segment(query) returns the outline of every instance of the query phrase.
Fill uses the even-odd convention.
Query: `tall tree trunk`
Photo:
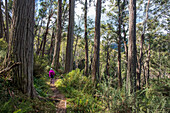
[[[78,42],[79,36],[77,34],[76,44],[75,45],[74,54],[73,54],[75,61],[75,65],[77,69],[76,57],[76,54]]]
[[[122,87],[122,83],[121,72],[121,38],[122,40],[121,35],[121,22],[122,24],[121,20],[122,22],[121,17],[121,13],[120,4],[120,0],[118,0],[118,5],[119,13],[118,14],[119,18],[118,22],[119,20],[118,34],[119,39],[118,40],[118,87],[121,88]]]
[[[123,23],[123,35],[124,33],[123,41],[125,50],[126,60],[126,71],[125,74],[127,78],[127,74],[128,62],[128,49],[127,45],[126,36],[125,25]]]
[[[65,42],[63,40],[62,49],[62,64],[63,68],[65,64],[65,50],[64,52],[65,48]]]
[[[55,35],[55,28],[53,28],[52,34],[50,47],[49,52],[50,58],[50,62],[52,62],[52,58],[53,56],[52,55],[54,43]]]
[[[75,0],[69,0],[69,20],[68,33],[67,40],[66,55],[65,69],[65,73],[66,73],[70,72],[73,68],[73,46],[74,36],[73,38],[74,30],[74,14]]]
[[[55,65],[55,69],[58,70],[59,66],[59,59],[60,51],[61,39],[62,25],[61,27],[62,19],[62,0],[58,0],[58,10],[57,25],[57,33],[55,42],[55,46],[54,51],[52,64],[53,68]]]
[[[1,9],[2,4],[2,0],[0,0],[0,38],[3,38],[3,21],[2,8]]]
[[[134,92],[136,91],[136,59],[137,61],[136,56],[136,0],[129,0],[129,34],[128,49],[128,67],[126,83],[127,94],[130,95],[131,91]]]
[[[6,36],[6,40],[8,44],[9,42],[9,33],[8,20],[8,7],[7,0],[5,0],[5,9],[6,21],[6,32],[5,30]]]
[[[107,51],[106,62],[106,75],[109,76],[110,76],[109,71],[109,62],[110,58],[109,51],[109,45],[107,41],[107,48],[106,53]]]
[[[148,0],[148,2],[146,10],[146,17],[143,23],[143,31],[141,36],[140,47],[140,57],[138,63],[137,76],[137,89],[140,90],[141,88],[140,84],[141,80],[141,70],[142,66],[143,54],[143,46],[145,35],[144,37],[145,33],[146,24],[148,16],[148,12],[150,0]]]
[[[85,35],[84,33],[85,37],[85,75],[88,76],[88,43],[87,30],[87,0],[85,0],[85,10],[84,8],[85,12],[84,17],[85,24],[84,29],[85,27]]]
[[[95,47],[92,46],[90,59],[90,63],[89,70],[89,74],[91,74],[92,67],[93,57],[93,48]]]
[[[125,82],[126,80],[127,75],[128,61],[128,50],[126,36],[125,24],[125,20],[124,22],[123,19],[126,17],[125,8],[126,3],[125,0],[123,0],[122,9],[122,14],[121,12],[122,16],[122,17],[123,31],[123,36],[124,34],[123,39],[124,46],[125,50],[126,60],[125,66],[126,64],[125,73]]]
[[[36,54],[38,55],[40,51],[40,46],[39,48],[40,42],[40,37],[42,24],[43,23],[42,20],[39,28],[38,36],[37,49]],[[43,18],[42,19],[43,21]]]
[[[34,35],[36,38],[38,30],[39,26],[38,28],[40,22],[40,18],[34,28],[35,29],[34,31]],[[37,45],[39,44],[35,44],[35,51],[37,51],[38,47]]]
[[[160,51],[161,53],[160,48],[159,46],[158,56],[159,62],[159,67],[158,71],[159,69],[158,81],[158,83],[161,77],[161,56]],[[161,45],[160,44],[160,46],[161,46]]]
[[[146,87],[150,86],[149,85],[149,81],[150,73],[150,68],[149,70],[150,66],[149,64],[150,60],[150,53],[151,49],[150,45],[150,41],[149,40],[148,52],[147,59],[146,64],[147,62],[147,71],[146,75],[147,73],[146,78]]]
[[[147,85],[146,84],[146,80],[145,69],[145,65],[143,63],[143,73],[144,77],[143,86]]]
[[[13,57],[12,57],[15,62],[21,62],[21,65],[20,65],[14,69],[13,68],[14,73],[13,78],[15,84],[23,93],[29,95],[27,96],[33,97],[35,96],[33,84],[33,55],[34,33],[34,16],[35,4],[35,0],[14,0],[13,3],[13,10],[12,25],[10,38],[13,40]]]
[[[96,6],[96,10],[95,25],[95,31],[94,46],[94,55],[92,67],[92,80],[94,84],[95,86],[96,84],[96,83],[99,78],[99,64],[100,66],[99,61],[99,57],[100,43],[100,26],[101,12],[101,0],[97,0]]]
[[[43,44],[42,53],[42,57],[44,57],[44,55],[46,43],[48,32],[50,21],[51,18],[53,14],[52,15],[51,11],[49,11],[49,15],[47,24],[45,34],[44,32],[43,39]]]

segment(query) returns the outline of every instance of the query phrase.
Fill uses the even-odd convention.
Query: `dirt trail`
[[[64,95],[60,92],[54,84],[51,84],[50,83],[50,87],[53,92],[52,96],[49,98],[55,99],[53,100],[58,100],[59,101],[56,105],[57,109],[56,113],[66,113],[66,99]],[[56,78],[54,81],[54,83],[58,80]]]

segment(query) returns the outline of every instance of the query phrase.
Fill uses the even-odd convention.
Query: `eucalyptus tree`
[[[83,37],[81,35],[83,31],[82,26],[82,24],[83,16],[76,15],[78,19],[78,21],[75,25],[75,29],[74,27],[75,33],[74,31],[76,39],[75,40],[74,51],[73,58],[74,56],[74,61],[75,65],[74,65],[76,69],[77,67],[78,62],[77,61],[79,52],[78,51],[78,43],[81,41],[79,40]]]
[[[40,2],[40,7],[39,5],[40,9],[39,10],[36,18],[40,19],[39,20],[40,22],[41,20],[40,25],[39,24],[36,26],[40,26],[39,27],[38,35],[37,39],[38,37],[36,44],[37,42],[37,49],[36,52],[38,56],[39,54],[42,49],[43,41],[44,41],[41,37],[43,36],[41,36],[44,24],[43,26],[44,22],[45,23],[44,19],[47,15],[48,14],[47,11],[48,7],[47,2],[43,1]],[[41,44],[40,42],[41,40]],[[44,37],[44,34],[43,35]]]
[[[9,43],[9,24],[8,26],[9,21],[7,20],[9,20],[8,16],[9,18],[8,14],[9,16],[8,11],[8,4],[7,0],[5,0],[5,19],[6,25],[5,32],[6,42]]]
[[[61,40],[62,26],[62,0],[58,0],[58,12],[57,17],[58,15],[57,20],[57,33],[55,41],[55,45],[53,57],[52,66],[54,67],[55,66],[56,71],[59,67],[59,60],[60,48]]]
[[[47,34],[48,36],[50,22],[52,17],[54,13],[52,8],[52,4],[53,0],[50,0],[50,4],[48,3],[47,2],[47,7],[49,4],[49,11],[48,12],[49,14],[47,18],[48,18],[47,25],[46,24],[46,29],[43,35],[43,39],[42,52],[42,57],[44,57],[45,48],[47,39]]]
[[[118,26],[118,38],[119,36],[118,41],[118,79],[119,77],[118,81],[119,79],[118,83],[118,87],[121,88],[122,87],[122,83],[121,70],[121,39],[122,41],[121,30],[122,18],[121,11],[120,0],[118,0],[118,19],[119,17],[118,21],[119,25]]]
[[[94,54],[92,66],[92,80],[94,84],[97,85],[95,84],[98,80],[99,76],[99,57],[100,43],[100,26],[101,12],[101,0],[97,0],[96,6],[96,10],[95,25],[95,31],[94,46]]]
[[[122,2],[122,0],[118,0],[117,2],[113,0],[109,1],[111,2],[111,5],[108,6],[111,8],[107,14],[108,17],[110,17],[108,18],[113,20],[110,21],[109,19],[110,22],[110,26],[114,26],[112,27],[117,29],[117,34],[116,32],[117,36],[114,38],[116,38],[116,42],[118,45],[118,50],[117,48],[118,53],[117,60],[118,62],[117,67],[118,71],[117,69],[118,77],[118,87],[121,88],[122,86],[122,73],[121,66],[122,68],[121,63],[121,57],[122,41],[122,24],[124,24],[123,21],[123,15],[125,3],[125,1]],[[119,7],[116,7],[117,6]],[[114,25],[111,25],[112,24]]]
[[[2,2],[3,4],[2,0],[0,0],[0,38],[4,37],[3,36],[3,20],[2,7]]]
[[[85,32],[84,34],[85,38],[85,74],[87,77],[88,73],[88,63],[89,65],[88,60],[88,43],[87,30],[87,0],[85,0],[85,3],[84,8],[85,6],[84,11],[84,18],[85,26],[84,24]]]
[[[33,0],[14,0],[13,3],[13,10],[12,25],[10,37],[10,42],[13,48],[12,49],[12,56],[13,56],[11,60],[16,62],[20,62],[21,64],[13,70],[13,81],[16,87],[18,87],[23,93],[28,95],[28,96],[32,97],[36,96],[35,91],[33,84],[33,55],[34,31],[34,19],[35,1]]]
[[[148,0],[147,6],[146,9],[146,16],[143,22],[143,29],[142,34],[140,40],[140,52],[139,59],[137,65],[137,87],[140,91],[141,87],[141,73],[142,67],[143,53],[143,46],[145,34],[146,24],[148,17],[148,13],[150,0]]]
[[[75,4],[75,0],[69,0],[69,22],[68,29],[67,40],[66,55],[65,69],[65,73],[66,73],[70,72],[73,68],[73,46],[74,36],[73,38],[74,30],[74,12]]]
[[[127,94],[129,95],[131,91],[134,92],[136,91],[136,0],[129,0],[129,32],[128,47],[128,66],[127,75],[126,84]]]
[[[102,24],[101,27],[102,28],[101,31],[103,40],[102,41],[104,44],[104,48],[103,46],[104,50],[104,57],[105,55],[107,56],[103,58],[105,59],[106,66],[105,64],[105,74],[106,74],[105,78],[107,78],[107,76],[111,76],[110,72],[110,68],[112,64],[110,64],[110,53],[111,55],[110,51],[112,50],[111,45],[112,47],[112,41],[113,43],[116,34],[114,28],[111,28],[110,24],[108,23],[106,24]]]

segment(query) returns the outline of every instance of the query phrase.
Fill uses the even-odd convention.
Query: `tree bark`
[[[126,64],[125,73],[125,80],[126,82],[127,75],[128,61],[128,49],[126,37],[127,36],[125,28],[125,21],[123,21],[124,18],[126,17],[125,8],[126,3],[125,0],[123,0],[122,8],[122,12],[121,15],[122,13],[122,18],[123,29],[123,33],[124,37],[123,35],[123,40],[125,51],[126,59],[125,66]]]
[[[52,58],[53,56],[52,55],[54,43],[55,35],[55,28],[53,28],[51,40],[50,49],[49,50],[50,62],[52,62]]]
[[[146,84],[146,80],[145,69],[145,65],[143,63],[143,73],[144,77],[143,86],[147,85]]]
[[[121,14],[120,1],[121,0],[118,0],[118,5],[119,13],[118,14],[119,18],[118,23],[119,21],[118,34],[118,38],[119,36],[118,43],[118,87],[121,88],[122,88],[122,84],[121,71],[121,39],[122,41],[121,34],[121,22],[122,24],[121,20],[122,22],[121,17],[122,19]]]
[[[92,66],[92,80],[94,84],[95,86],[97,82],[97,81],[99,78],[99,64],[100,66],[99,62],[99,58],[100,44],[100,26],[101,12],[101,0],[97,0],[96,6],[96,10],[95,25],[95,31],[94,46],[94,54]]]
[[[131,91],[134,92],[136,92],[136,0],[129,0],[129,34],[128,49],[128,66],[126,84],[127,94],[130,95]]]
[[[126,71],[125,74],[127,78],[127,74],[128,62],[128,49],[127,45],[126,36],[125,25],[123,23],[123,31],[124,37],[123,38],[124,40],[123,41],[125,50],[126,60]]]
[[[75,43],[74,55],[73,54],[75,61],[75,65],[77,69],[76,57],[77,46],[78,44],[79,36],[77,34],[76,45]]]
[[[34,23],[36,24],[34,28],[34,37],[38,36],[37,35],[37,34],[39,27],[38,27],[40,22],[40,18],[37,23],[38,24]],[[36,41],[35,47],[35,51],[37,51],[38,47],[37,45],[38,45]]]
[[[60,51],[61,39],[62,25],[61,26],[62,20],[62,0],[58,0],[58,12],[57,16],[58,14],[57,21],[57,33],[55,42],[55,46],[54,51],[52,64],[51,64],[53,68],[54,66],[57,71],[59,67],[59,59]]]
[[[150,73],[150,68],[149,70],[150,66],[149,64],[150,60],[150,53],[151,47],[150,46],[150,42],[149,40],[148,52],[147,59],[146,64],[147,62],[147,71],[146,75],[147,73],[146,78],[146,87],[150,86],[149,85],[149,81]]]
[[[75,0],[69,0],[69,18],[68,33],[67,40],[66,55],[65,69],[65,73],[66,73],[70,72],[73,68],[73,46],[74,36],[73,38],[74,30],[74,14]]]
[[[92,68],[93,56],[93,48],[95,47],[92,46],[90,59],[89,72],[90,75],[91,73]]]
[[[49,11],[49,15],[47,24],[46,29],[46,30],[43,36],[44,36],[43,41],[42,55],[43,58],[44,56],[44,54],[46,43],[48,32],[50,21],[51,18],[53,14],[52,15],[51,11]]]
[[[7,0],[5,0],[5,8],[6,22],[6,28],[5,33],[6,37],[5,35],[6,39],[6,42],[9,43],[9,33],[8,20],[8,7]]]
[[[20,65],[14,69],[13,70],[13,79],[15,84],[23,93],[29,95],[27,96],[33,97],[35,96],[33,84],[33,53],[34,35],[34,16],[35,4],[35,0],[14,0],[13,3],[13,9],[12,26],[11,30],[10,39],[12,39],[13,49],[13,57],[12,57],[15,62],[21,62],[21,65]]]
[[[107,51],[106,64],[106,75],[109,76],[110,76],[109,71],[109,63],[110,57],[109,52],[110,54],[109,49],[109,45],[107,41],[107,48],[106,53]]]
[[[87,30],[87,0],[85,0],[85,10],[84,8],[85,12],[84,17],[85,24],[84,29],[85,27],[85,34],[84,32],[85,38],[85,75],[88,76],[88,43]]]
[[[143,23],[143,31],[141,36],[140,47],[140,57],[138,63],[137,76],[137,89],[140,90],[141,88],[140,81],[141,83],[141,70],[142,66],[143,54],[143,46],[145,35],[144,37],[145,33],[146,24],[148,16],[148,12],[150,0],[148,0],[148,2],[146,10],[146,17]]]
[[[40,37],[42,24],[43,23],[42,20],[39,28],[38,38],[37,49],[36,54],[38,55],[40,51],[40,46],[39,48],[40,42]],[[42,19],[43,21],[43,18]]]
[[[0,38],[3,38],[3,21],[2,8],[1,9],[2,4],[2,0],[0,0]]]

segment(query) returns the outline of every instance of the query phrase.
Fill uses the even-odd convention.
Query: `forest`
[[[0,0],[0,113],[170,113],[170,39],[169,35],[170,31],[170,0]]]

